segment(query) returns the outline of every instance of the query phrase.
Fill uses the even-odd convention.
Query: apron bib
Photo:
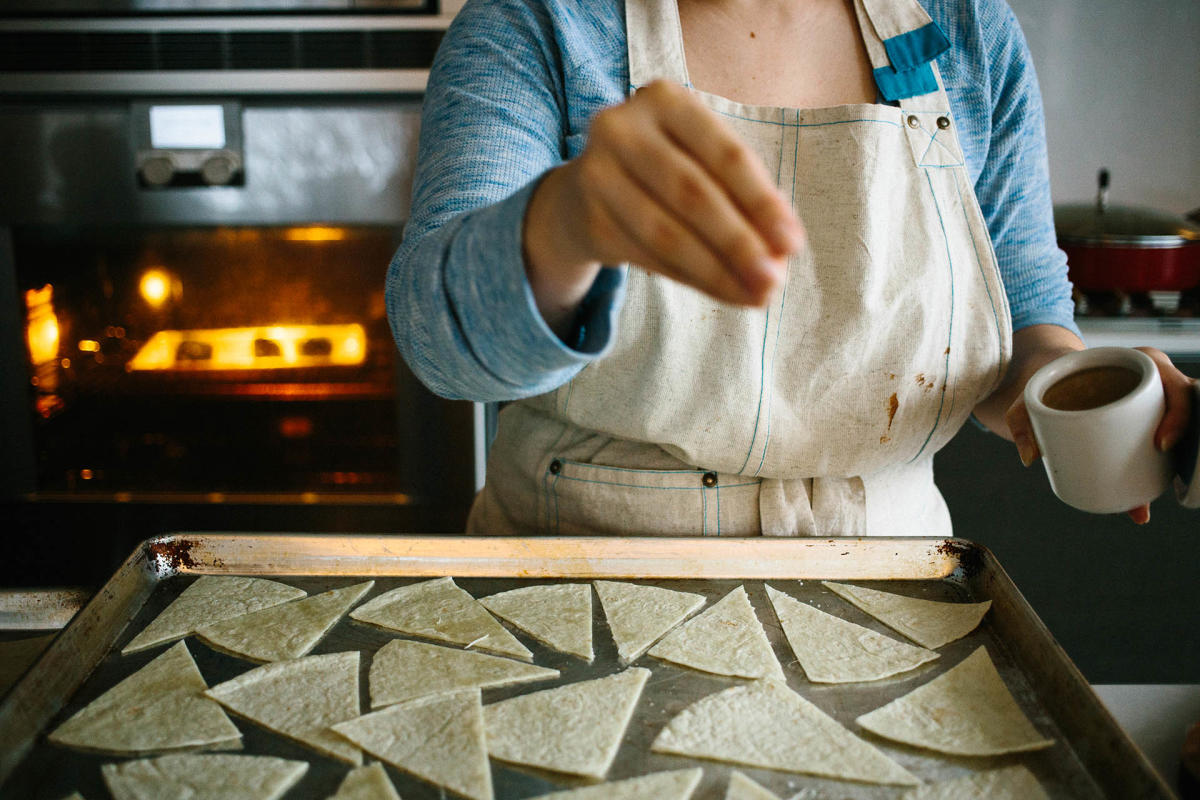
[[[971,186],[934,57],[949,45],[916,0],[857,0],[855,10],[881,95],[898,104],[854,104],[811,110],[747,105],[692,89],[764,161],[807,229],[808,247],[790,259],[785,284],[765,309],[730,306],[661,276],[631,268],[614,349],[554,392],[506,407],[489,459],[487,484],[472,510],[469,531],[501,534],[950,536],[950,518],[932,478],[932,458],[1002,379],[1010,355],[1011,320],[987,229]],[[678,10],[674,0],[629,0],[626,5],[631,91],[661,77],[689,86]]]

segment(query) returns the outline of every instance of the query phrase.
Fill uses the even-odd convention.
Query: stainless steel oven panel
[[[57,14],[178,14],[252,12],[280,12],[289,13],[311,11],[351,11],[363,9],[397,11],[425,10],[437,5],[436,0],[187,0],[183,3],[178,0],[3,0],[0,4],[0,13],[37,14],[42,15]]]
[[[429,70],[419,69],[396,69],[392,70],[350,70],[306,71],[292,70],[163,72],[146,74],[111,72],[65,73],[44,73],[14,77],[0,74],[0,94],[27,94],[166,95],[182,96],[220,92],[247,94],[387,94],[424,92]]]
[[[6,17],[0,4],[0,96],[163,95],[188,96],[199,94],[279,95],[320,93],[345,95],[423,93],[434,50],[462,2],[443,3],[439,14],[354,13],[350,14],[215,14],[71,17]],[[175,50],[168,42],[186,40],[182,50]],[[265,39],[284,40],[267,45]]]
[[[0,194],[0,225],[118,223],[122,224],[265,225],[315,222],[401,225],[407,217],[420,121],[419,98],[386,101],[279,103],[243,104],[245,186],[151,189],[139,187],[135,166],[130,102],[116,101],[54,102],[0,105],[0,131],[6,174]]]

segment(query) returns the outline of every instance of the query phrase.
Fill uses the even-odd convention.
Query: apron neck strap
[[[660,78],[690,87],[684,52],[681,21],[676,0],[626,0],[626,22],[630,76],[630,92]]]

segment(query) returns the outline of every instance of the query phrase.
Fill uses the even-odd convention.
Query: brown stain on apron
[[[893,423],[894,418],[899,406],[898,395],[894,392],[888,399],[888,421],[887,430],[889,433]],[[879,440],[881,444],[885,444],[891,441],[890,437],[886,432]]]

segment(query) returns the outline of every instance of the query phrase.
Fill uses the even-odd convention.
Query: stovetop
[[[1076,322],[1088,346],[1153,346],[1178,359],[1193,361],[1200,360],[1200,292],[1191,290],[1187,292],[1156,292],[1142,293],[1098,292],[1076,293]]]

